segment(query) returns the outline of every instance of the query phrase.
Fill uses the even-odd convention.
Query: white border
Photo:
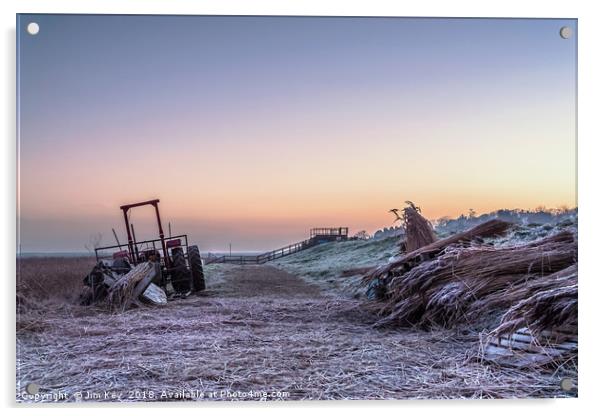
[[[544,1],[508,0],[496,3],[479,1],[421,1],[401,2],[372,0],[368,1],[347,0],[335,1],[320,0],[294,1],[251,1],[121,0],[92,0],[77,2],[66,0],[40,1],[1,1],[3,30],[3,76],[2,125],[6,134],[2,145],[2,193],[4,197],[0,228],[4,234],[0,254],[4,267],[3,318],[2,366],[2,397],[4,406],[14,406],[14,355],[15,197],[15,13],[95,13],[166,14],[239,14],[383,16],[538,17],[579,18],[579,179],[580,255],[579,264],[581,280],[580,299],[580,353],[579,399],[556,400],[486,401],[434,401],[303,403],[264,406],[256,403],[235,406],[226,404],[208,404],[191,408],[179,405],[177,413],[232,411],[261,414],[288,411],[299,414],[332,412],[334,407],[345,406],[344,412],[363,414],[372,406],[385,413],[415,412],[452,415],[480,414],[495,415],[523,411],[552,414],[577,414],[594,408],[600,382],[600,359],[597,354],[600,344],[599,305],[602,294],[597,258],[600,232],[599,209],[602,205],[600,187],[602,156],[600,149],[600,75],[602,71],[600,56],[601,22],[593,1]],[[126,410],[112,404],[109,411],[123,413],[134,410],[152,414],[163,414],[168,410],[163,406],[129,406]],[[45,414],[81,414],[81,408],[40,408]],[[97,407],[84,410],[93,414],[106,414],[107,408]]]

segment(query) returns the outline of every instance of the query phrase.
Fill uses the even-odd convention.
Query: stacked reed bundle
[[[520,299],[502,316],[500,325],[491,334],[496,336],[510,333],[525,326],[532,333],[536,335],[550,329],[561,328],[566,331],[576,333],[578,312],[578,277],[577,264],[571,266],[549,276],[545,279],[531,281],[508,291],[507,295],[513,299]]]
[[[512,225],[511,223],[496,219],[492,219],[476,226],[468,230],[434,242],[430,244],[409,252],[400,256],[388,264],[375,268],[366,273],[363,278],[363,283],[368,284],[375,279],[386,280],[392,277],[402,275],[421,262],[426,258],[431,258],[439,254],[448,247],[452,245],[466,244],[476,239],[480,239],[498,237],[504,235]]]
[[[406,252],[411,252],[425,246],[431,244],[437,240],[437,239],[432,226],[430,222],[420,214],[419,210],[415,205],[408,201],[409,207],[404,208],[400,218],[405,231],[405,239],[401,246],[404,247]]]
[[[512,247],[496,248],[488,246],[466,247],[455,245],[450,246],[433,260],[424,261],[404,273],[389,279],[386,304],[378,312],[384,317],[377,322],[378,326],[390,324],[449,327],[490,312],[493,307],[509,307],[520,300],[516,285],[523,285],[533,279],[559,271],[576,263],[577,244],[572,233],[564,232],[531,243]]]

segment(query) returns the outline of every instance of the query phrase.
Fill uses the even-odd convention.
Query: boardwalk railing
[[[317,245],[317,241],[311,238],[306,240],[299,242],[274,250],[258,255],[253,256],[251,255],[225,255],[217,257],[213,257],[206,260],[204,264],[221,263],[227,263],[244,265],[247,264],[263,264],[270,261],[293,254]]]

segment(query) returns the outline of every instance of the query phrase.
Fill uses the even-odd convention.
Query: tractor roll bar
[[[127,213],[132,208],[147,205],[152,205],[155,209],[156,217],[158,225],[160,239],[166,266],[169,267],[169,258],[165,240],[164,232],[162,226],[158,207],[159,199],[145,201],[131,204],[121,205],[120,208],[123,212],[126,228],[128,239],[128,245],[130,253],[137,264],[138,260],[135,251],[134,240]]]

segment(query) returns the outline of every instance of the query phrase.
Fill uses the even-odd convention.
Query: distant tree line
[[[456,218],[444,217],[437,220],[433,223],[437,232],[442,234],[459,232],[484,222],[495,218],[514,223],[526,225],[533,224],[556,224],[567,220],[574,221],[577,219],[578,209],[565,207],[550,209],[543,207],[539,207],[533,210],[511,209],[502,209],[488,213],[479,215],[471,208],[467,214],[463,214]]]

